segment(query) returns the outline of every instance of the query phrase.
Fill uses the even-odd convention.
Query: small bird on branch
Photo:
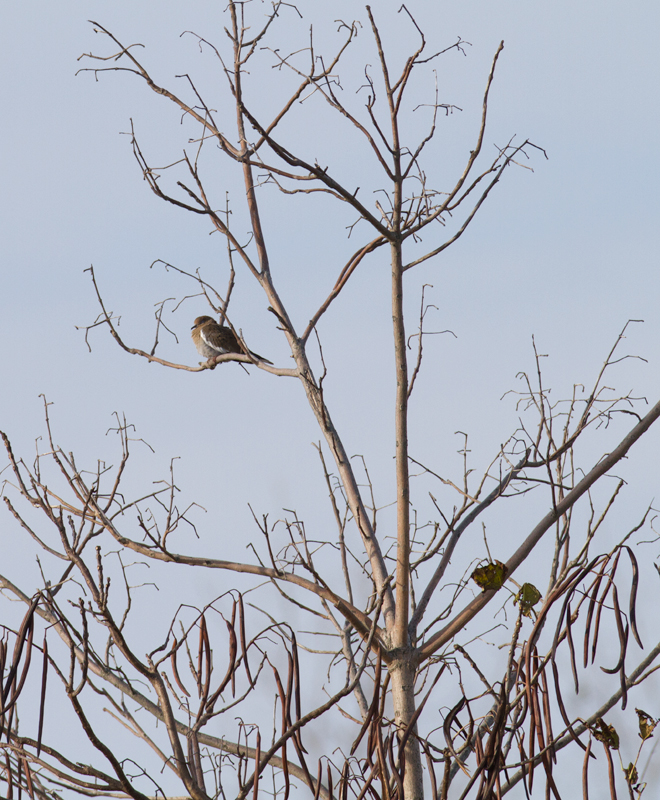
[[[198,353],[204,358],[209,359],[223,354],[234,353],[249,355],[256,360],[272,365],[272,362],[251,351],[240,342],[231,328],[219,325],[214,319],[208,316],[201,316],[195,319],[191,335]]]

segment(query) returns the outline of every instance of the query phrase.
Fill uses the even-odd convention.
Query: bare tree
[[[585,798],[597,739],[602,743],[612,796],[617,782],[612,757],[619,738],[603,716],[654,670],[660,640],[630,669],[630,636],[642,647],[636,619],[639,568],[632,535],[653,523],[652,509],[641,512],[614,546],[603,548],[601,533],[624,482],[607,494],[594,489],[660,416],[660,401],[641,417],[638,400],[609,389],[606,380],[618,360],[625,327],[589,391],[552,403],[536,355],[537,375],[526,377],[519,400],[520,424],[476,480],[464,449],[464,473],[453,481],[408,453],[409,401],[422,367],[427,304],[423,288],[419,318],[406,326],[403,275],[438,255],[461,237],[506,171],[543,151],[529,141],[509,141],[489,160],[483,152],[490,92],[503,45],[498,48],[485,82],[480,124],[464,164],[450,186],[432,186],[423,159],[433,153],[438,118],[452,110],[435,92],[428,128],[414,144],[401,131],[414,78],[464,41],[432,51],[411,13],[402,5],[400,22],[415,30],[419,45],[397,66],[390,59],[370,7],[362,36],[375,56],[355,108],[341,95],[341,61],[356,44],[358,24],[339,23],[342,43],[331,57],[319,55],[312,35],[305,47],[287,56],[271,43],[283,15],[296,15],[296,8],[277,1],[257,31],[245,3],[229,2],[225,44],[197,41],[217,59],[233,99],[236,131],[226,134],[227,107],[216,113],[188,75],[185,96],[157,84],[132,46],[93,22],[110,50],[85,56],[93,73],[127,70],[179,109],[199,130],[175,166],[153,168],[133,132],[132,147],[144,179],[158,198],[204,218],[226,240],[228,281],[224,295],[195,272],[167,264],[189,278],[217,317],[240,341],[243,352],[222,353],[195,367],[157,357],[164,305],[158,309],[155,343],[150,350],[126,344],[91,269],[101,313],[90,329],[103,325],[125,351],[169,368],[203,371],[232,360],[299,382],[325,442],[318,449],[334,534],[310,535],[303,520],[290,513],[279,526],[255,514],[254,560],[242,564],[178,551],[176,540],[184,523],[193,524],[193,508],[179,509],[174,473],[144,497],[125,487],[131,444],[130,425],[117,419],[121,454],[117,467],[84,468],[54,440],[46,402],[47,443],[30,467],[3,435],[12,473],[4,499],[20,530],[44,552],[43,584],[34,592],[0,575],[3,593],[27,608],[19,627],[6,626],[0,649],[4,780],[9,798],[17,790],[47,800],[67,794],[137,798],[184,795],[199,800],[233,795],[240,800],[263,791],[288,798],[293,787],[316,798],[496,798],[522,783],[530,795],[541,780],[545,796],[560,797],[555,768],[563,748],[582,749]],[[357,473],[324,396],[325,365],[317,325],[366,258],[376,252],[389,254],[396,389],[393,439],[396,469],[395,523],[381,522],[366,464]],[[360,241],[302,332],[296,328],[275,283],[262,218],[264,185],[274,185],[285,196],[324,193],[355,215],[349,232]],[[276,618],[276,607],[232,587],[197,609],[182,596],[175,617],[157,633],[160,644],[146,654],[138,621],[148,619],[148,602],[133,582],[131,558],[173,570],[220,570],[238,588],[240,572],[275,590],[306,625]],[[285,121],[294,113],[314,114],[315,102],[335,111],[338,136],[346,125],[381,171],[374,200],[287,142]],[[294,366],[272,365],[252,354],[228,314],[235,280],[256,280],[291,352]],[[476,564],[463,538],[505,502],[508,512],[532,491],[544,512],[511,553]],[[241,173],[251,236],[246,245],[203,175],[202,163],[211,146]],[[566,690],[597,669],[597,648],[605,637],[608,656],[615,641],[618,660],[604,671],[618,676],[618,690],[604,693],[585,718],[572,708]],[[42,737],[47,698],[57,680],[80,727],[93,752],[82,757],[80,744],[64,730],[50,742]],[[257,85],[264,53],[281,72],[283,89],[296,82],[273,115],[258,111],[245,87]],[[578,462],[577,444],[596,438],[621,414],[634,416],[635,424],[610,451],[586,467]],[[418,524],[411,473],[437,481],[434,522]],[[18,705],[34,706],[38,696],[39,717],[29,737],[18,724]],[[109,731],[102,708],[145,748],[144,755]],[[631,798],[644,790],[637,771],[638,755],[622,775]],[[495,624],[501,656],[488,655],[481,639]],[[641,744],[653,735],[654,717],[638,710]],[[552,559],[534,558],[537,546],[553,538]],[[542,589],[513,579],[522,564]],[[165,188],[168,170],[179,170],[175,187]],[[318,648],[316,634],[335,644]],[[325,685],[317,661],[328,669]]]

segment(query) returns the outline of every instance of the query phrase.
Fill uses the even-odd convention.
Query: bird
[[[219,325],[211,316],[200,316],[195,319],[191,335],[198,353],[204,358],[209,359],[219,355],[230,353],[247,354],[257,360],[271,365],[272,362],[246,348],[240,343],[232,329],[227,326]]]

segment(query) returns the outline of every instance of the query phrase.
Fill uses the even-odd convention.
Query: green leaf
[[[541,598],[541,594],[537,588],[531,583],[524,583],[517,594],[514,600],[514,604],[520,603],[520,607],[523,615],[530,617],[532,616],[531,612],[533,607]]]

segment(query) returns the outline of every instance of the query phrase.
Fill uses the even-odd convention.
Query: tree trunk
[[[414,687],[416,667],[412,650],[408,650],[392,663],[389,670],[391,680],[395,722],[399,732],[399,739],[404,736],[415,713],[415,700]],[[403,778],[403,791],[405,800],[422,800],[424,795],[423,784],[423,773],[420,748],[415,725],[406,737],[403,756],[400,752],[400,761],[405,762]]]

